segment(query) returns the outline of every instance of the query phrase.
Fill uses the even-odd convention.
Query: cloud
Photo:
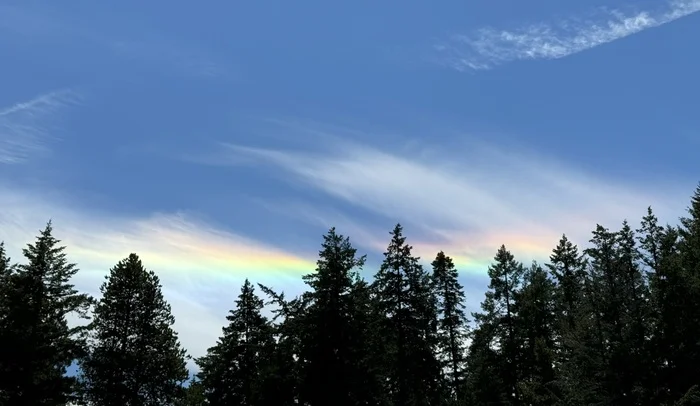
[[[625,13],[619,10],[603,9],[595,18],[584,21],[570,19],[553,23],[532,24],[512,31],[489,27],[483,28],[470,35],[456,35],[447,43],[438,44],[434,48],[441,55],[440,62],[460,71],[489,69],[499,65],[518,60],[557,59],[581,52],[640,32],[672,22],[700,11],[700,0],[675,0],[664,3],[666,7],[660,10]]]
[[[26,162],[32,155],[47,151],[47,143],[53,138],[50,133],[50,120],[58,111],[67,106],[75,104],[79,101],[79,96],[71,90],[61,90],[47,93],[25,102],[19,102],[11,106],[0,109],[0,164],[14,164]]]
[[[265,149],[228,145],[228,154],[234,164],[256,160],[259,164],[275,166],[281,179],[299,183],[386,219],[388,224],[401,221],[412,235],[411,242],[422,257],[431,260],[439,249],[457,258],[464,271],[482,274],[499,246],[504,243],[525,262],[535,259],[545,260],[564,232],[581,245],[585,245],[597,222],[615,229],[626,217],[632,222],[644,215],[647,205],[652,205],[663,220],[673,222],[673,218],[681,214],[689,192],[695,184],[679,185],[649,183],[643,186],[592,176],[574,168],[534,154],[472,145],[461,148],[432,148],[429,154],[391,153],[370,147],[339,141],[325,151],[315,152]],[[342,223],[344,218],[316,205],[304,206],[292,205],[286,209],[298,212],[302,218]],[[376,221],[362,221],[362,216],[354,216],[355,227],[371,230],[365,234],[382,237],[387,230],[377,230]],[[378,249],[381,242],[372,239],[370,244]]]
[[[22,191],[0,185],[0,240],[4,240],[12,259],[21,262],[21,247],[32,241],[51,217],[55,236],[65,245],[69,260],[78,264],[80,270],[74,282],[80,290],[99,296],[99,287],[111,267],[134,251],[139,255],[148,269],[153,269],[160,277],[165,297],[171,305],[182,343],[191,355],[200,356],[214,343],[220,334],[227,312],[233,306],[243,280],[247,277],[253,282],[264,283],[293,295],[299,293],[302,287],[301,276],[314,270],[315,259],[300,258],[283,250],[212,226],[210,222],[191,213],[163,213],[137,218],[91,210],[77,206],[61,194]]]

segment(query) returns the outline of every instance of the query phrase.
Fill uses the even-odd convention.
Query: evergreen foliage
[[[199,370],[188,382],[187,357],[174,330],[174,320],[155,272],[146,270],[136,253],[128,256],[110,269],[96,302],[70,283],[78,270],[56,238],[50,222],[23,251],[23,263],[14,264],[0,242],[0,406],[29,405],[231,406],[476,406],[499,405],[526,406],[700,406],[700,185],[691,199],[686,215],[675,225],[662,225],[650,207],[635,230],[624,220],[618,230],[596,225],[584,250],[563,235],[554,248],[546,264],[525,266],[504,246],[500,246],[487,270],[488,284],[480,309],[468,318],[465,294],[453,259],[440,250],[426,271],[398,224],[393,229],[382,261],[369,281],[361,275],[366,262],[347,238],[332,228],[323,237],[315,269],[301,279],[309,289],[293,299],[245,279],[217,342],[195,361]],[[79,378],[67,376],[67,367],[77,362],[80,367]]]
[[[102,296],[95,308],[89,355],[80,363],[86,401],[92,405],[109,406],[128,405],[161,406],[173,405],[181,396],[183,382],[187,380],[186,356],[173,329],[174,317],[162,294],[159,279],[153,271],[146,270],[137,254],[131,254],[113,267],[100,289]]]
[[[92,300],[88,295],[78,292],[70,281],[78,271],[76,265],[68,262],[65,249],[52,234],[52,225],[50,221],[37,237],[35,242],[26,246],[22,252],[26,262],[8,271],[7,258],[3,262],[3,294],[2,341],[0,347],[4,348],[0,368],[3,374],[0,384],[1,398],[9,405],[61,405],[75,399],[77,384],[75,377],[66,376],[66,370],[74,362],[86,354],[86,334],[88,327],[84,324],[69,326],[68,317],[87,319]]]

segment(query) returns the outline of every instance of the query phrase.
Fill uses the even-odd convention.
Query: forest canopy
[[[487,272],[489,280],[479,311],[467,314],[465,291],[453,260],[442,250],[427,265],[416,256],[399,223],[391,231],[381,264],[368,281],[360,275],[366,263],[349,238],[331,228],[323,237],[315,268],[301,278],[308,289],[296,297],[288,298],[282,293],[247,279],[231,297],[231,308],[219,337],[202,357],[194,359],[199,371],[191,375],[186,366],[190,356],[180,343],[169,304],[163,295],[159,277],[134,253],[116,263],[107,273],[98,298],[77,290],[71,281],[80,270],[70,259],[70,251],[55,235],[51,221],[22,251],[22,262],[13,262],[0,242],[0,405],[212,405],[403,406],[570,405],[700,405],[700,185],[692,196],[686,215],[675,225],[661,224],[650,207],[635,230],[626,220],[613,230],[596,224],[584,250],[564,234],[545,263],[521,262],[504,246],[497,247]],[[80,370],[74,377],[65,372],[76,362]],[[262,309],[273,308],[270,318]],[[76,317],[85,321],[73,326]]]

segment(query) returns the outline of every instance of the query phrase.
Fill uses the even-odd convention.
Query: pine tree
[[[470,332],[471,343],[469,347],[466,365],[466,377],[463,391],[465,395],[467,405],[474,406],[506,405],[511,404],[511,396],[507,394],[507,384],[504,379],[505,361],[494,346],[496,339],[496,330],[491,321],[487,320],[484,314],[475,314],[476,328]]]
[[[550,261],[546,266],[552,276],[555,286],[553,294],[554,304],[554,332],[556,351],[554,362],[557,370],[557,383],[555,391],[564,399],[568,399],[574,405],[582,404],[594,391],[591,386],[584,383],[592,376],[586,373],[586,361],[591,360],[580,351],[585,348],[590,338],[590,315],[586,314],[588,310],[587,281],[586,260],[575,245],[564,234],[550,256]]]
[[[650,367],[642,352],[646,346],[647,328],[648,317],[646,307],[647,294],[643,276],[638,264],[639,254],[635,245],[635,236],[626,221],[621,230],[614,233],[598,224],[591,240],[592,247],[585,251],[590,259],[593,292],[592,313],[601,316],[597,319],[601,357],[604,361],[600,369],[602,390],[598,392],[604,401],[622,405],[636,404],[639,400],[644,371]]]
[[[361,362],[363,358],[362,350],[367,350],[362,346],[360,330],[364,327],[355,323],[356,308],[355,297],[352,293],[358,274],[365,261],[365,257],[358,257],[349,239],[337,233],[332,227],[324,237],[315,272],[304,276],[303,280],[311,289],[307,294],[309,305],[306,310],[304,328],[304,339],[301,344],[300,360],[303,366],[302,375],[301,400],[312,406],[319,406],[332,404],[349,405],[359,398],[364,390],[355,379],[366,373]]]
[[[181,399],[178,399],[176,403],[177,406],[206,406],[206,399],[203,384],[194,377],[188,382],[188,386],[184,390],[184,394]]]
[[[451,258],[440,251],[432,263],[433,271],[432,277],[438,305],[439,325],[438,323],[439,338],[437,350],[443,363],[442,368],[447,371],[447,375],[449,380],[450,396],[455,403],[464,398],[461,390],[464,385],[463,379],[466,353],[465,343],[468,332],[468,322],[465,312],[465,297],[463,289],[458,280],[458,273]]]
[[[255,293],[255,287],[246,279],[243,285],[235,307],[226,318],[229,323],[223,330],[223,335],[214,347],[209,348],[206,355],[195,361],[201,369],[197,376],[202,384],[208,404],[215,406],[236,405],[246,405],[251,406],[271,404],[265,399],[269,394],[264,391],[267,370],[274,347],[272,330],[269,320],[260,313],[265,303]]]
[[[519,345],[519,353],[518,357],[519,367],[518,390],[523,404],[544,406],[555,404],[558,394],[554,384],[556,380],[555,361],[555,338],[554,283],[548,277],[547,273],[537,264],[533,263],[531,267],[525,272],[522,289],[516,293],[514,307],[517,318],[517,333]]]
[[[586,278],[586,263],[577,246],[572,243],[564,234],[558,244],[554,249],[550,257],[550,263],[546,264],[557,286],[554,292],[555,304],[555,311],[557,319],[557,335],[563,338],[576,327],[576,309],[580,306],[583,299],[584,286]],[[571,349],[561,348],[563,359],[559,362],[566,362],[567,354]]]
[[[645,385],[648,389],[646,393],[649,400],[647,404],[667,404],[673,398],[678,398],[679,394],[670,394],[669,375],[674,364],[668,360],[675,358],[676,353],[673,339],[677,331],[676,326],[677,316],[680,310],[678,292],[671,287],[684,284],[679,280],[680,275],[678,263],[679,255],[678,251],[679,233],[675,227],[668,226],[663,228],[650,207],[647,214],[642,220],[638,239],[641,250],[641,259],[647,270],[647,277],[649,281],[649,304],[652,310],[650,326],[651,338],[647,346],[647,354],[651,358],[648,378]]]
[[[384,372],[382,368],[383,347],[384,339],[381,335],[383,316],[377,312],[376,297],[372,297],[372,290],[369,284],[356,275],[350,294],[352,298],[353,308],[351,318],[352,331],[354,335],[351,339],[353,343],[351,358],[359,364],[353,369],[351,379],[354,390],[352,399],[355,405],[363,405],[384,406],[389,404],[383,385]]]
[[[3,318],[3,345],[11,349],[11,358],[3,366],[4,378],[0,385],[0,393],[4,394],[8,404],[55,405],[62,405],[75,398],[77,388],[76,379],[65,375],[67,368],[76,360],[84,356],[86,347],[85,338],[86,326],[81,325],[70,327],[67,320],[70,315],[87,320],[91,300],[89,296],[78,292],[70,282],[72,277],[78,272],[76,265],[68,262],[64,247],[59,245],[60,241],[53,237],[50,221],[33,244],[28,244],[23,253],[27,263],[17,267],[10,279],[10,288],[5,299],[5,314]]]
[[[10,343],[11,337],[11,324],[9,324],[8,315],[10,309],[13,285],[13,277],[15,274],[16,267],[11,263],[11,259],[7,256],[5,249],[4,242],[0,242],[0,382],[5,382],[11,377],[14,354]],[[0,405],[8,404],[9,400],[9,394],[4,386],[0,383]]]
[[[299,360],[304,335],[307,330],[305,326],[305,313],[308,306],[308,300],[303,295],[290,300],[285,299],[284,293],[277,293],[269,287],[259,284],[260,289],[271,299],[266,305],[274,304],[278,307],[272,309],[273,335],[276,344],[272,356],[272,362],[266,387],[271,389],[265,390],[273,396],[268,400],[268,404],[284,406],[299,405],[299,394],[302,380],[301,367]]]
[[[649,345],[648,337],[653,333],[651,328],[652,310],[650,306],[648,286],[640,264],[642,256],[637,246],[637,237],[627,221],[623,221],[622,228],[616,233],[617,239],[617,264],[624,285],[625,298],[624,351],[623,359],[627,367],[626,375],[628,391],[625,402],[632,405],[642,404],[648,396],[648,386],[650,371],[653,366],[653,359],[648,355]]]
[[[691,203],[688,209],[688,216],[680,218],[678,250],[678,255],[674,270],[667,274],[667,292],[665,305],[669,311],[664,314],[665,318],[664,323],[668,328],[668,339],[670,344],[668,361],[669,365],[669,373],[667,377],[671,399],[678,399],[689,393],[693,387],[700,384],[700,305],[700,237],[700,184],[691,199]]]
[[[146,270],[136,253],[120,261],[111,269],[100,289],[102,296],[95,309],[89,356],[81,363],[82,379],[86,389],[86,399],[93,404],[102,406],[133,405],[167,406],[175,404],[181,395],[181,386],[188,376],[185,351],[181,348],[176,333],[172,327],[175,321],[170,309],[162,294],[159,279],[153,271]]]
[[[401,225],[397,225],[392,232],[391,241],[384,255],[384,260],[374,279],[372,286],[376,296],[377,311],[385,317],[379,332],[385,339],[385,349],[384,372],[387,379],[387,391],[395,406],[426,405],[439,400],[441,382],[439,364],[434,352],[437,341],[437,310],[430,277],[419,263],[419,258],[412,256],[412,247],[406,244]]]
[[[495,263],[488,268],[490,283],[481,306],[484,313],[473,315],[481,328],[491,331],[493,341],[488,347],[495,346],[501,359],[498,366],[502,368],[500,372],[504,382],[504,391],[507,395],[507,404],[520,405],[520,399],[517,382],[519,373],[519,367],[517,335],[517,314],[514,306],[517,293],[521,286],[524,269],[523,265],[515,260],[513,255],[502,245],[494,258]]]

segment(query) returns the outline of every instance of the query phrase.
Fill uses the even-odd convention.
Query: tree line
[[[51,222],[23,251],[24,263],[13,264],[0,243],[0,405],[184,406],[188,405],[245,406],[469,406],[700,405],[700,185],[693,195],[687,213],[677,225],[661,225],[650,207],[636,231],[625,221],[615,231],[597,224],[585,250],[563,235],[545,264],[518,262],[505,246],[500,246],[488,270],[490,282],[479,311],[467,316],[464,291],[452,258],[440,251],[428,268],[415,256],[399,224],[392,230],[383,261],[371,281],[360,276],[365,261],[348,239],[331,228],[324,237],[315,270],[302,278],[308,289],[293,299],[269,287],[245,281],[233,303],[218,341],[196,362],[199,371],[190,378],[186,365],[189,357],[180,344],[169,305],[163,297],[158,276],[133,253],[113,266],[100,289],[100,299],[78,291],[70,281],[78,271],[54,235]],[[68,377],[67,368],[77,362],[80,372]],[[269,318],[262,311],[267,305],[273,309]]]

